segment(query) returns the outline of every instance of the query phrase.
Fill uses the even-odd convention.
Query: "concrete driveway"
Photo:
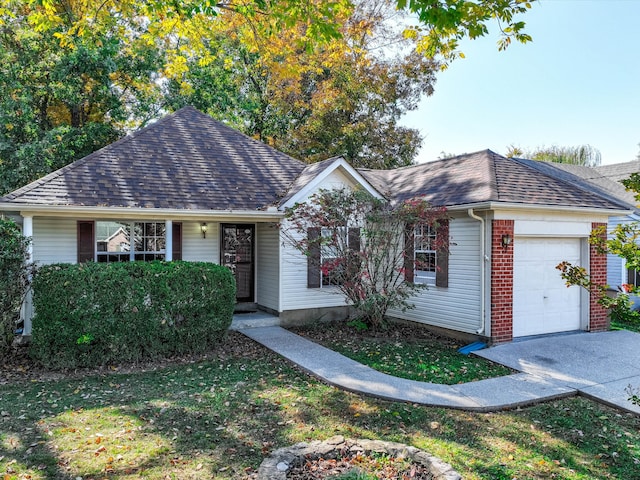
[[[579,333],[544,337],[528,340],[517,341],[475,352],[479,356],[510,367],[516,370],[547,379],[551,379],[558,384],[575,389],[581,394],[601,402],[639,414],[640,407],[628,401],[629,394],[625,390],[629,385],[640,389],[640,334],[626,331],[613,331],[600,333]]]

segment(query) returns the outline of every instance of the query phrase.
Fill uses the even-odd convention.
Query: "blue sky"
[[[425,138],[418,162],[434,160],[442,153],[461,154],[489,148],[503,155],[512,144],[526,150],[542,146],[573,146],[589,144],[601,151],[603,165],[634,160],[639,151],[640,135],[640,0],[542,0],[533,4],[533,8],[521,17],[527,24],[526,31],[533,36],[533,42],[522,45],[513,43],[506,51],[497,52],[497,34],[473,41],[465,41],[460,47],[467,58],[455,60],[447,70],[439,74],[433,95],[423,100],[419,109],[407,115],[401,123],[419,129]]]

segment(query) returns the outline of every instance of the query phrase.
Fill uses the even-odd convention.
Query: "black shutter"
[[[437,239],[436,244],[444,246],[438,250],[436,257],[437,257],[436,264],[436,287],[448,287],[449,252],[449,220],[441,220],[436,233]]]
[[[405,281],[410,283],[414,283],[414,273],[415,265],[414,258],[415,244],[414,246],[415,238],[415,229],[414,225],[410,224],[411,225],[406,225],[404,239],[405,243],[404,256],[404,261]]]
[[[360,228],[356,227],[348,228],[348,246],[349,250],[356,252],[360,251],[361,247]]]
[[[172,259],[175,261],[182,260],[182,223],[172,222]]]
[[[95,257],[95,222],[91,221],[77,221],[77,262],[81,263],[89,261],[94,261]]]
[[[321,254],[320,245],[318,241],[321,235],[321,229],[317,227],[308,228],[307,237],[309,248],[309,254],[307,260],[307,284],[308,288],[320,288],[321,284],[320,266],[321,258]]]

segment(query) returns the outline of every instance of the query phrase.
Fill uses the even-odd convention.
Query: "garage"
[[[581,289],[575,286],[567,288],[555,266],[565,260],[579,265],[581,257],[581,238],[559,238],[515,237],[514,242],[513,313],[513,337],[519,337],[577,330],[581,329]]]

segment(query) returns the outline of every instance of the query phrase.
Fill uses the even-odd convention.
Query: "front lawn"
[[[13,373],[9,384],[0,385],[0,479],[165,479],[252,479],[263,457],[275,449],[305,440],[324,439],[338,434],[353,438],[369,438],[403,442],[428,451],[451,464],[466,479],[554,479],[636,478],[640,467],[640,418],[577,397],[515,411],[481,414],[383,401],[348,393],[323,384],[296,369],[276,355],[236,333],[231,333],[225,345],[204,361],[169,364],[152,371],[76,374],[65,379],[16,378]]]
[[[457,350],[465,344],[444,336],[435,335],[419,324],[403,323],[391,323],[386,330],[378,331],[367,330],[360,331],[342,322],[333,322],[292,329],[296,333],[381,372],[398,377],[427,382],[452,385],[506,375],[513,373],[510,369],[482,358],[461,354]]]

